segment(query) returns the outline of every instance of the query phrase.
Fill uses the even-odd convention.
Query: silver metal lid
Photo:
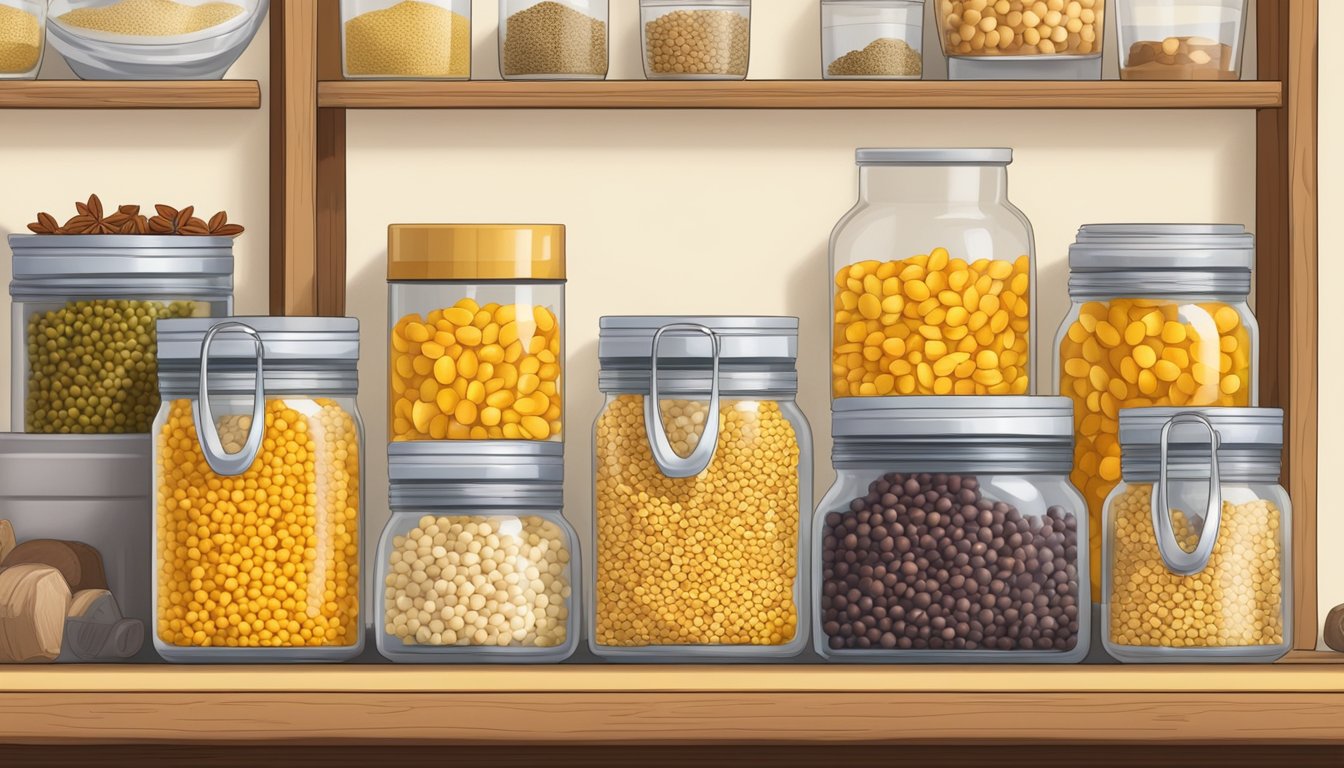
[[[227,237],[100,235],[34,235],[12,234],[7,238],[13,253],[13,276],[9,291],[16,300],[66,295],[109,296],[229,297],[232,293],[233,263],[233,239]]]
[[[115,498],[148,498],[151,491],[151,454],[153,441],[150,435],[64,435],[0,434],[0,499],[21,497],[110,499]],[[4,510],[0,508],[0,518],[4,518]]]
[[[464,507],[523,507],[559,510],[563,505],[563,444],[551,442],[494,440],[490,441],[447,441],[393,442],[388,446],[389,504],[395,510],[409,508],[430,510]]]
[[[707,327],[719,338],[719,360],[726,366],[740,364],[793,366],[797,358],[799,319],[791,317],[740,316],[609,316],[600,319],[599,357],[603,368],[649,369],[654,337],[664,326],[693,325]],[[708,368],[712,355],[710,338],[702,333],[686,330],[673,330],[663,335],[659,348],[659,364],[665,368]]]
[[[1013,162],[1013,152],[1011,148],[861,148],[856,151],[856,163],[861,166],[880,165],[932,165],[936,166],[949,165],[1007,165]]]
[[[1275,408],[1165,407],[1156,408],[1124,409],[1120,411],[1118,436],[1122,453],[1122,472],[1126,481],[1149,482],[1157,480],[1161,470],[1162,434],[1168,423],[1177,420],[1167,432],[1168,476],[1184,479],[1209,477],[1210,439],[1208,430],[1199,419],[1177,419],[1187,415],[1197,416],[1213,428],[1217,435],[1216,448],[1220,473],[1225,480],[1276,482],[1279,478],[1283,443],[1283,410]]]
[[[210,393],[253,392],[260,344],[265,390],[273,394],[356,394],[359,354],[359,324],[356,318],[320,317],[231,317],[217,318],[164,319],[157,322],[158,356],[160,391],[165,396],[195,395],[200,384],[205,340],[217,326],[221,328],[210,341],[208,353]]]

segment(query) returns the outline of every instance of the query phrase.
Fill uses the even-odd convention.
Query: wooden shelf
[[[1180,82],[1148,83],[1115,81],[1077,82],[820,81],[639,81],[539,82],[467,81],[325,81],[318,84],[319,107],[356,109],[1260,109],[1281,107],[1283,96],[1279,82]]]
[[[0,81],[0,109],[232,109],[255,110],[261,107],[261,90],[258,82],[245,80],[193,81],[54,81],[35,80],[31,81]]]

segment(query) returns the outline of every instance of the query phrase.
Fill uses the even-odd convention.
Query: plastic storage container
[[[383,531],[377,562],[381,581],[373,610],[381,628],[377,635],[378,652],[393,661],[412,663],[535,663],[563,661],[577,649],[580,631],[578,541],[562,512],[563,446],[557,443],[513,441],[439,443],[393,443],[389,448],[390,503],[393,515]]]
[[[45,47],[47,16],[47,0],[0,0],[0,80],[19,79],[35,79],[40,68]]]
[[[1292,648],[1291,501],[1279,482],[1283,429],[1282,410],[1245,408],[1148,408],[1122,411],[1119,436],[1124,452],[1124,480],[1106,501],[1103,635],[1106,652],[1122,662],[1272,662]]]
[[[341,0],[343,71],[345,78],[465,80],[471,76],[471,0]]]
[[[1073,480],[1089,503],[1093,531],[1100,529],[1102,504],[1122,475],[1118,416],[1122,409],[1155,406],[1245,406],[1257,404],[1259,329],[1247,303],[1255,257],[1254,238],[1238,225],[1119,225],[1082,226],[1069,255],[1071,307],[1058,334],[1054,371],[1059,393],[1074,400],[1076,440]],[[1099,585],[1100,540],[1093,538],[1093,585]],[[1094,600],[1100,597],[1099,586],[1094,586]]]
[[[833,426],[836,481],[817,509],[813,535],[814,645],[821,656],[831,661],[967,663],[1075,663],[1088,653],[1090,615],[1086,505],[1067,477],[1071,464],[1071,403],[1064,398],[996,397],[853,399],[835,402]]]
[[[642,48],[647,79],[684,79],[741,80],[747,77],[750,53],[751,0],[640,0],[641,26],[643,30]]]
[[[392,440],[491,439],[562,440],[563,423],[565,236],[560,225],[393,225],[389,228],[388,267],[390,320],[389,419]]]
[[[148,433],[159,408],[155,320],[166,318],[223,316],[231,312],[233,279],[232,238],[223,237],[89,235],[9,235],[13,255],[11,369],[11,409],[13,429],[33,433]]]
[[[923,28],[924,4],[922,0],[822,0],[822,70],[824,79],[921,79],[923,71]]]
[[[52,0],[49,11],[51,42],[81,79],[221,79],[247,47],[266,18],[270,0],[163,0],[153,3],[141,0]]]
[[[1101,80],[1104,34],[1105,0],[1041,0],[1034,2],[989,2],[985,0],[936,0],[935,17],[940,26],[943,49],[948,58],[950,80]]]
[[[859,149],[859,203],[837,224],[830,241],[833,322],[832,397],[907,395],[1019,395],[1031,392],[1034,291],[1034,239],[1029,221],[1007,198],[1007,167],[1013,159],[1009,149]]]
[[[1120,76],[1123,80],[1240,80],[1247,11],[1246,0],[1119,0],[1119,40],[1122,58]]]
[[[608,0],[500,0],[500,70],[504,79],[536,80],[558,80],[605,79],[609,64]]]
[[[162,405],[154,430],[156,650],[168,661],[209,663],[341,661],[358,655],[364,644],[364,624],[361,618],[363,436],[357,405],[358,321],[346,318],[259,317],[210,320],[165,320],[159,325]]]
[[[599,386],[607,398],[595,424],[595,521],[587,603],[590,646],[595,654],[614,660],[768,660],[795,656],[804,649],[809,608],[804,585],[812,475],[811,434],[805,419],[795,402],[798,319],[765,317],[608,317],[601,320]]]

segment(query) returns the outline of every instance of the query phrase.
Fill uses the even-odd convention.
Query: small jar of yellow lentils
[[[1291,502],[1280,481],[1284,413],[1278,409],[1208,407],[1126,409],[1120,415],[1119,433],[1123,454],[1123,479],[1106,501],[1104,516],[1104,559],[1102,633],[1106,653],[1125,663],[1179,662],[1269,663],[1292,648],[1293,593],[1291,587]]]
[[[1013,159],[1010,149],[859,149],[856,155],[859,169],[859,203],[837,224],[830,241],[832,324],[831,390],[833,398],[911,395],[1024,395],[1032,392],[1034,279],[1034,241],[1030,222],[1007,198],[1007,167]]]
[[[349,78],[465,80],[471,77],[471,0],[340,0],[341,15],[344,77]]]
[[[795,402],[798,319],[770,317],[607,317],[600,321],[600,387],[607,398],[595,425],[594,539],[588,607],[590,650],[606,659],[656,661],[770,660],[795,656],[804,648],[809,606],[804,590],[808,529],[803,519],[812,494],[812,449],[809,425]]]
[[[358,656],[364,640],[361,612],[363,439],[357,406],[358,323],[355,319],[286,317],[164,321],[159,324],[162,407],[154,426],[154,565],[155,648],[167,661],[200,663],[335,662]]]
[[[1059,330],[1053,370],[1059,393],[1075,401],[1075,458],[1072,481],[1087,499],[1093,530],[1099,530],[1102,504],[1121,477],[1120,411],[1127,408],[1204,406],[1241,407],[1257,405],[1259,331],[1248,303],[1255,255],[1254,238],[1239,225],[1115,225],[1084,225],[1069,253],[1071,307]],[[1100,540],[1093,537],[1093,585],[1100,585]]]
[[[390,327],[388,404],[391,441],[452,440],[510,440],[561,441],[563,433],[565,230],[561,225],[392,225],[389,229],[388,266]]]
[[[45,47],[47,8],[47,0],[0,0],[0,80],[25,79],[35,79],[39,71]]]

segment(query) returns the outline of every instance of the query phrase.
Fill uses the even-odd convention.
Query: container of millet
[[[923,71],[923,29],[924,3],[920,0],[825,0],[821,3],[822,27],[823,79],[921,79]]]
[[[504,79],[535,80],[596,80],[605,78],[608,70],[608,0],[500,0],[500,70]]]
[[[649,79],[684,79],[739,80],[747,77],[750,53],[751,0],[639,0],[645,75]]]
[[[45,46],[47,14],[47,3],[34,0],[0,0],[0,80],[21,79],[35,79],[40,68]]]
[[[341,0],[341,16],[343,73],[346,78],[465,80],[471,77],[471,0]]]
[[[1104,33],[1105,0],[937,0],[934,4],[944,53],[948,58],[949,80],[1101,80]]]
[[[1119,40],[1122,58],[1120,76],[1124,80],[1238,80],[1241,76],[1245,30],[1249,4],[1243,0],[1120,0],[1118,5],[1119,23]]]
[[[817,509],[813,535],[814,646],[821,657],[838,662],[1007,663],[1077,663],[1088,653],[1090,608],[1086,505],[1067,477],[1071,463],[1071,404],[1064,398],[909,397],[837,400],[834,404],[833,461],[838,478]]]

